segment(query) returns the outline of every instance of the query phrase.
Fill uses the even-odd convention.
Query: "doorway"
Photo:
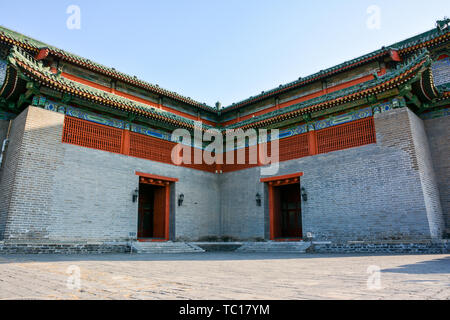
[[[145,239],[154,240],[167,240],[166,227],[168,210],[167,205],[167,195],[168,186],[159,186],[143,183],[139,183],[139,198],[138,221],[138,239],[145,240]]]
[[[298,173],[282,176],[267,178],[262,178],[260,181],[266,183],[268,190],[269,210],[269,226],[268,224],[270,240],[281,241],[301,241],[303,238],[302,215],[302,204],[300,178],[304,173]]]
[[[279,198],[277,202],[279,207],[275,208],[275,215],[278,215],[278,226],[276,226],[277,232],[276,239],[302,239],[302,225],[301,208],[300,185],[298,182],[297,184],[293,184],[276,187],[275,188]]]

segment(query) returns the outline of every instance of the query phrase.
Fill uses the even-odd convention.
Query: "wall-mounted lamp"
[[[135,203],[137,200],[139,194],[139,190],[137,187],[133,192],[132,198],[132,202]]]
[[[178,200],[178,206],[181,206],[184,200],[184,194],[180,194]]]
[[[261,206],[261,196],[258,192],[256,195],[256,204],[257,206]]]
[[[306,190],[303,186],[301,189],[301,195],[304,202],[307,202],[308,198],[308,196],[306,192]]]

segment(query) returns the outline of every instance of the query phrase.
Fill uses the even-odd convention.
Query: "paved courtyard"
[[[157,255],[99,255],[95,256],[19,255],[0,256],[0,299],[450,299],[450,255],[390,255],[386,256],[266,254],[211,253],[201,254]]]

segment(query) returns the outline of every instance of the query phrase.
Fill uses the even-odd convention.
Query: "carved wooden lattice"
[[[63,133],[63,142],[116,153],[120,153],[140,158],[169,164],[173,164],[172,159],[172,151],[176,143],[123,130],[67,116],[66,115]],[[376,142],[375,130],[373,116],[352,122],[279,140],[279,161],[283,162],[316,154],[325,153],[360,146]],[[249,163],[249,148],[245,148],[245,164],[237,164],[236,150],[223,154],[225,163],[227,153],[234,153],[235,164],[209,165],[204,162],[200,164],[194,164],[194,149],[191,149],[191,164],[182,163],[181,166],[205,171],[214,172],[219,169],[225,172],[235,171],[258,166],[267,162],[257,155],[257,163]],[[268,156],[271,157],[271,143],[268,143]]]
[[[171,158],[171,152],[176,144],[174,142],[166,141],[136,133],[130,132],[130,155],[135,157],[166,163],[172,163]]]
[[[374,122],[373,117],[362,119],[349,123],[317,131],[317,135],[318,153],[325,153],[364,145],[374,143],[376,142]]]
[[[102,150],[116,153],[120,153],[121,149],[123,130],[98,124],[75,118],[66,116],[65,119],[63,133],[63,142],[80,146]]]

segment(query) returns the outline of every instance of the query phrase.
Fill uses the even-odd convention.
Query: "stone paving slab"
[[[141,255],[118,254],[114,255],[65,256],[59,255],[0,255],[0,299],[290,299],[450,299],[450,255],[372,255],[368,256],[354,255],[327,255],[252,253],[228,253]],[[80,271],[80,287],[75,280],[76,270]],[[368,288],[368,278],[372,288]]]

